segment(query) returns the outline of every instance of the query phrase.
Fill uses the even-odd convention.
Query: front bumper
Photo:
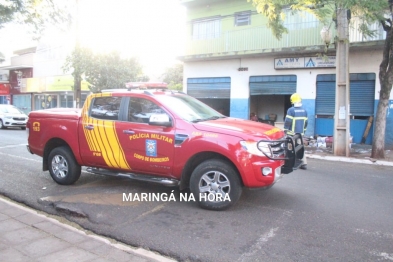
[[[268,158],[272,160],[284,160],[285,162],[282,168],[282,173],[287,174],[300,167],[302,160],[304,156],[304,150],[303,139],[301,134],[298,133],[292,136],[287,135],[284,139],[272,141],[270,140],[260,140],[258,143],[258,149],[260,143],[264,143],[268,142],[275,146],[275,148],[271,147],[270,150],[270,155],[261,150],[262,153]],[[281,150],[277,150],[277,146],[279,146]],[[276,154],[272,153],[276,151]]]
[[[27,120],[23,120],[22,122],[22,120],[18,121],[20,120],[8,119],[4,118],[3,121],[3,125],[6,127],[26,127]]]

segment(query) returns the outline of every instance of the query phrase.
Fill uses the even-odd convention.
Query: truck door
[[[148,124],[150,115],[156,113],[167,113],[164,109],[157,105],[154,101],[140,97],[129,97],[123,121],[116,123],[117,133],[119,137],[119,141],[124,151],[127,162],[130,166],[132,172],[167,176],[171,174],[172,170],[174,153],[174,135],[175,127],[154,126]]]
[[[116,130],[116,125],[119,120],[119,114],[121,105],[122,97],[118,96],[112,96],[108,93],[104,93],[92,100],[87,100],[82,113],[82,122],[79,128],[80,140],[80,147],[81,157],[85,165],[89,165],[95,167],[125,169],[129,169],[129,165],[125,160],[124,151],[122,150]]]

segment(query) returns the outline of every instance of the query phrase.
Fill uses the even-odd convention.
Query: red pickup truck
[[[43,171],[48,170],[56,183],[63,185],[75,184],[81,174],[81,167],[85,166],[90,173],[118,176],[177,187],[181,190],[189,188],[194,198],[202,208],[217,210],[225,209],[234,204],[239,198],[243,187],[254,188],[270,188],[283,174],[291,172],[298,167],[305,151],[301,135],[287,136],[284,131],[274,126],[247,120],[226,117],[198,100],[181,92],[166,90],[110,90],[90,95],[87,99],[82,109],[49,109],[30,112],[27,125],[28,131],[28,151],[43,158]]]

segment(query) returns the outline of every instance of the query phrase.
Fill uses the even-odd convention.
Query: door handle
[[[135,134],[135,131],[131,130],[123,130],[123,133],[126,134]]]
[[[92,125],[87,125],[83,128],[90,130],[93,130],[94,128],[94,126]]]

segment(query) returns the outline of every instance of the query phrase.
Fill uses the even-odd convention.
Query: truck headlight
[[[263,152],[266,156],[271,157],[273,157],[273,153],[270,146],[272,144],[269,142],[260,142],[258,146],[259,146],[259,150]]]
[[[278,156],[283,155],[285,151],[285,145],[283,141],[260,141],[256,142],[250,141],[241,141],[240,143],[243,149],[252,154],[259,156],[266,156],[270,158],[274,158]]]
[[[262,152],[258,149],[257,144],[257,142],[247,141],[240,141],[240,144],[244,150],[246,150],[248,153],[259,156],[264,156]]]

